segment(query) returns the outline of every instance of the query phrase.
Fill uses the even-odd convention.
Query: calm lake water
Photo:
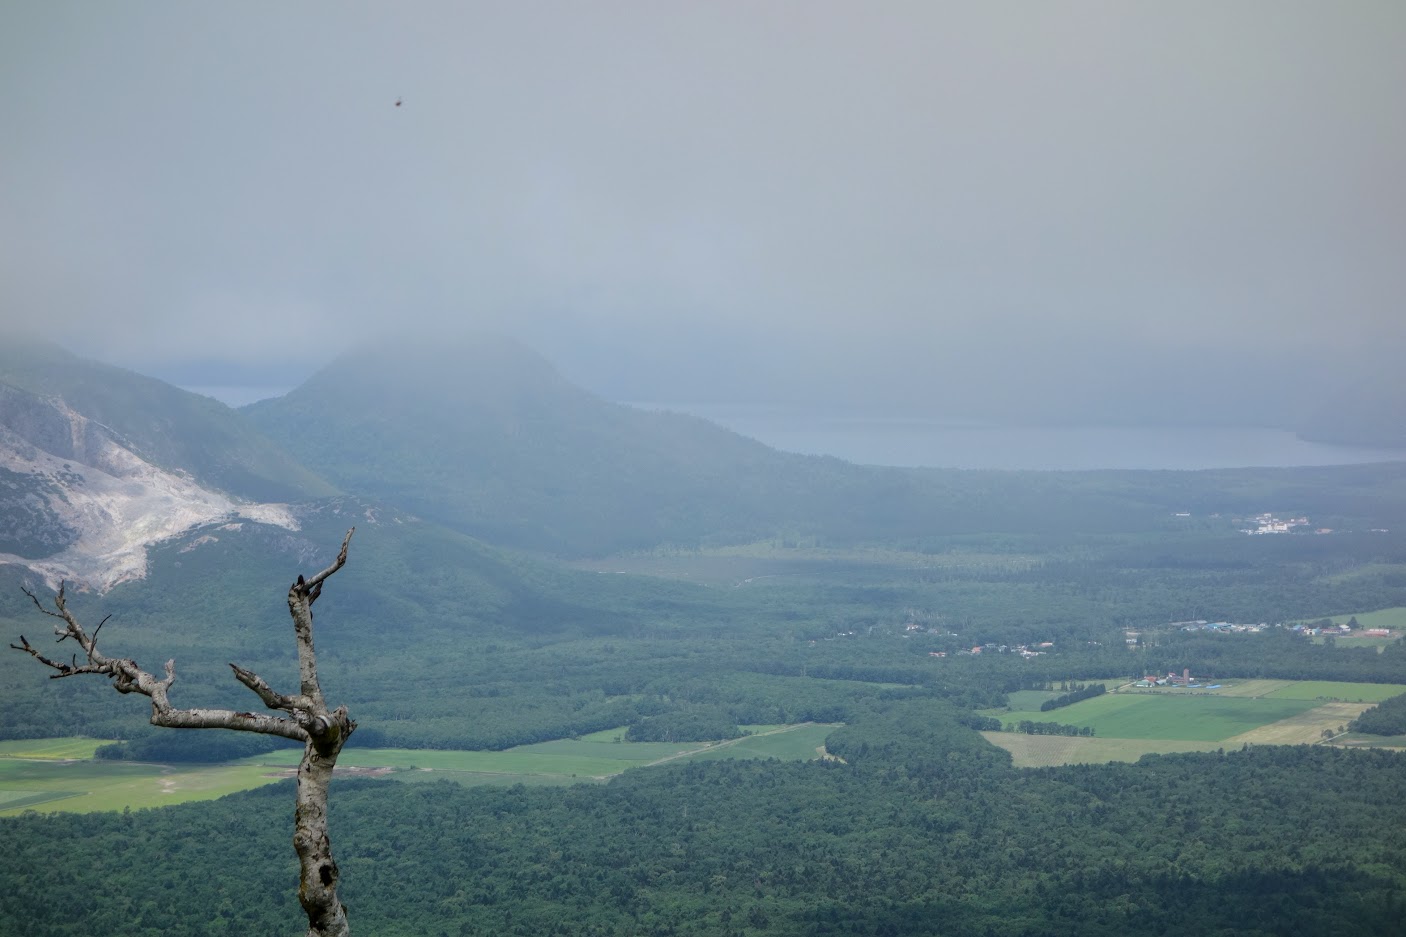
[[[1152,427],[1086,426],[1048,427],[998,425],[933,419],[850,416],[841,417],[797,409],[649,405],[647,409],[668,409],[697,415],[781,450],[807,454],[830,455],[861,464],[987,469],[1088,470],[1093,469],[1189,469],[1333,465],[1406,460],[1406,449],[1377,449],[1306,442],[1288,431],[1258,427]]]

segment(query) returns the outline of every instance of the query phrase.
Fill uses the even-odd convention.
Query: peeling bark
[[[82,663],[76,652],[66,664],[43,655],[22,636],[10,647],[27,653],[52,670],[51,679],[91,673],[107,676],[120,694],[138,693],[151,699],[151,724],[174,728],[219,728],[275,735],[305,743],[297,778],[294,845],[300,864],[299,900],[309,920],[308,937],[346,937],[350,933],[346,912],[336,893],[340,874],[332,854],[327,818],[328,789],[339,753],[356,726],[344,706],[329,711],[318,680],[314,645],[312,605],[321,594],[323,583],[345,565],[354,528],[348,531],[334,562],[309,580],[300,575],[288,592],[288,604],[297,642],[300,682],[298,694],[279,694],[259,675],[231,663],[235,678],[259,697],[265,706],[286,716],[211,709],[175,709],[167,696],[176,679],[174,659],[164,663],[164,679],[158,679],[130,659],[109,657],[98,650],[97,638],[106,619],[89,635],[67,607],[63,583],[52,600],[53,609],[47,608],[33,592],[23,590],[43,614],[59,620],[53,628],[59,642],[72,639],[82,651]]]

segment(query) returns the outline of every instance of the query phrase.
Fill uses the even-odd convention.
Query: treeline
[[[626,742],[688,742],[738,739],[742,734],[736,722],[729,713],[720,707],[704,706],[695,706],[661,715],[647,718],[629,727],[625,734]]]
[[[1227,677],[1384,683],[1406,683],[1406,646],[1400,640],[1381,649],[1372,646],[1350,647],[1314,644],[1308,637],[1283,628],[1272,628],[1257,634],[1226,634],[1202,632],[1172,632],[1162,636],[1162,643],[1146,649],[1140,657],[1146,673],[1180,672],[1189,667],[1193,673]]]
[[[99,759],[167,763],[221,763],[266,753],[281,747],[297,746],[295,742],[272,736],[242,732],[192,731],[164,731],[127,742],[112,743],[98,747],[94,756]]]
[[[1406,735],[1406,693],[1388,699],[1364,712],[1348,726],[1350,731],[1383,736]]]
[[[1045,712],[1071,705],[1075,703],[1101,695],[1106,692],[1106,685],[1099,683],[1087,685],[1075,684],[1069,692],[1043,702],[1040,707],[1040,711]]]
[[[1044,735],[1086,737],[1093,737],[1095,733],[1092,726],[1080,726],[1050,722],[1040,722],[1029,720],[1022,720],[1016,723],[1009,723],[1004,726],[1003,731],[1034,735]]]

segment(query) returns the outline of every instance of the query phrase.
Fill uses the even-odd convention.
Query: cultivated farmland
[[[1375,702],[1406,691],[1402,686],[1312,681],[1260,680],[1226,681],[1220,689],[1176,689],[1134,690],[1128,687],[1048,713],[1014,710],[989,713],[1008,725],[1027,719],[1093,727],[1095,738],[1032,736],[1003,732],[982,733],[987,739],[1011,752],[1016,766],[1030,766],[1136,760],[1145,754],[1235,748],[1245,745],[1321,743]]]
[[[776,758],[783,760],[808,760],[820,757],[824,739],[835,727],[830,725],[746,726],[753,734],[731,741],[679,743],[623,743],[624,728],[499,751],[471,751],[346,748],[340,755],[338,774],[393,778],[409,782],[448,780],[467,785],[498,784],[558,785],[605,780],[630,768],[667,763],[681,759]],[[190,800],[206,800],[291,777],[302,753],[293,749],[282,749],[226,765],[167,765],[89,760],[94,749],[104,743],[85,739],[48,739],[0,743],[0,817],[32,809],[80,812],[159,806]]]

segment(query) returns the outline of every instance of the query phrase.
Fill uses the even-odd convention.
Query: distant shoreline
[[[1076,471],[1133,469],[1166,470],[1324,466],[1406,461],[1406,448],[1352,446],[1306,440],[1288,429],[1226,426],[1021,426],[959,419],[829,413],[798,408],[649,404],[630,404],[642,409],[667,410],[695,415],[784,451],[831,456],[862,464],[935,468]]]

